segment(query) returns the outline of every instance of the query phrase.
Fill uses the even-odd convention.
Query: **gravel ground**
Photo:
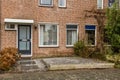
[[[61,71],[53,71],[41,72],[37,72],[21,73],[12,73],[0,74],[0,80],[120,80],[120,69],[83,69],[79,70],[75,70]]]

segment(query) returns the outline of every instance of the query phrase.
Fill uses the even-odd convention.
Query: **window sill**
[[[45,48],[49,48],[54,47],[52,48],[56,47],[60,47],[57,45],[41,45],[38,47]]]
[[[64,9],[68,8],[65,6],[66,7],[62,6],[59,6],[59,8]]]
[[[103,45],[106,46],[112,46],[110,45]]]
[[[84,45],[90,47],[88,46],[92,47],[95,47],[97,45]]]
[[[37,5],[40,7],[50,7],[50,8],[54,6],[52,5]]]
[[[67,48],[73,48],[75,46],[73,45],[66,45]]]

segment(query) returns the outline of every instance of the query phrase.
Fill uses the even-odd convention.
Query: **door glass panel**
[[[19,46],[19,50],[26,50],[26,42],[20,42]]]
[[[26,27],[27,29],[26,28],[26,33],[27,39],[30,39],[30,27]]]
[[[30,50],[30,42],[27,42],[27,46],[26,50]]]
[[[26,27],[20,27],[20,32],[19,34],[20,36],[19,35],[20,39],[26,39]]]

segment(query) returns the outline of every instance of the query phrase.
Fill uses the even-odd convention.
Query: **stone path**
[[[120,69],[80,69],[82,70],[77,70],[61,71],[53,71],[41,72],[37,72],[21,73],[14,73],[16,74],[10,73],[4,74],[0,74],[0,80],[120,80]]]

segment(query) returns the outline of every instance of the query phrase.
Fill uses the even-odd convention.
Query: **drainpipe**
[[[1,10],[2,6],[1,3],[2,5],[2,0],[0,0],[0,51],[1,49],[1,32],[2,34],[1,28],[2,24],[1,26],[1,19],[2,11],[1,13],[2,9]]]

